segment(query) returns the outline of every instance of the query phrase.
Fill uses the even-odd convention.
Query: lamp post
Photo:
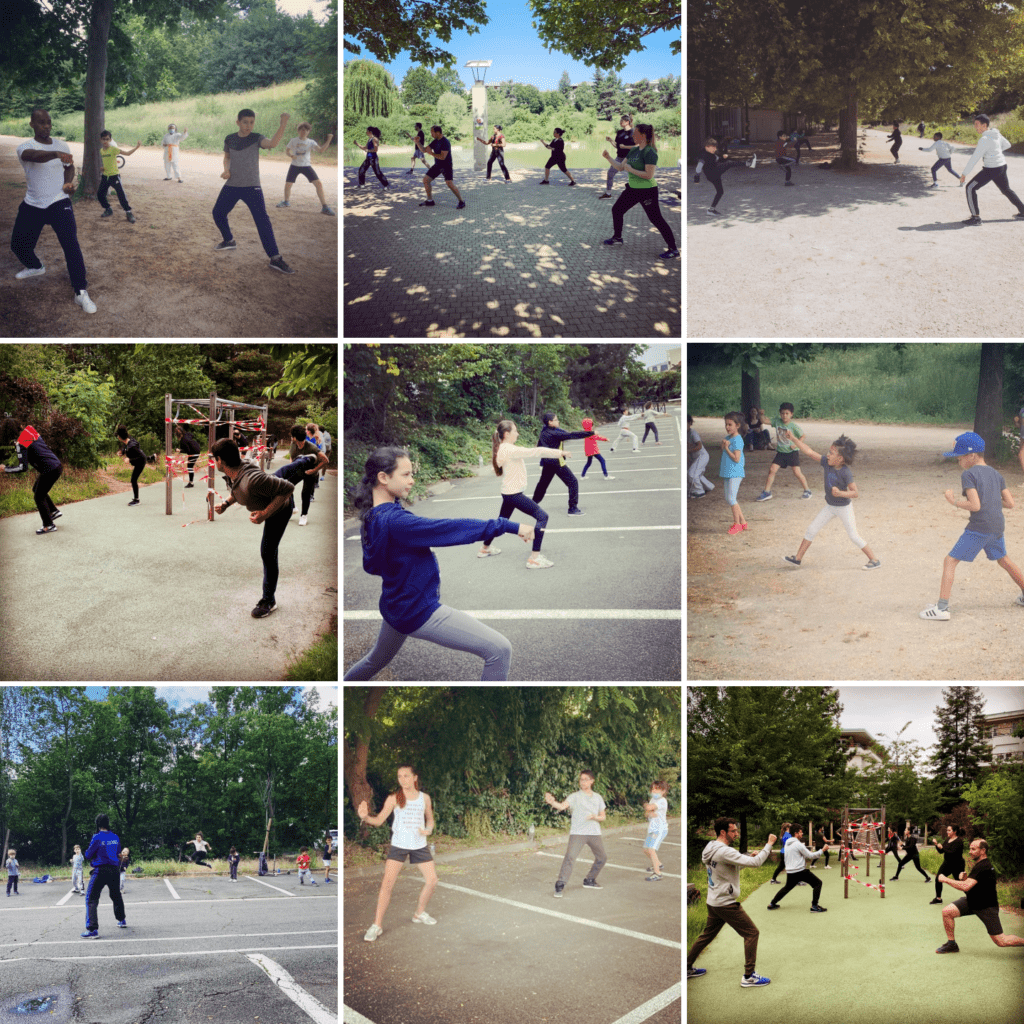
[[[487,156],[487,146],[475,141],[476,135],[487,139],[487,103],[486,88],[484,82],[487,68],[492,64],[492,60],[481,60],[477,61],[468,61],[464,66],[472,69],[473,77],[473,83],[471,91],[474,141],[473,149],[474,157],[474,169],[478,171],[485,168]]]

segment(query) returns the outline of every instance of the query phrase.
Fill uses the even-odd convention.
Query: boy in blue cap
[[[1024,574],[1007,556],[1004,540],[1005,523],[1002,508],[1013,509],[1014,502],[1002,476],[984,461],[985,441],[978,433],[966,432],[956,437],[954,451],[942,453],[946,457],[956,457],[962,471],[961,479],[963,502],[956,498],[952,489],[945,490],[946,500],[956,508],[967,510],[971,513],[967,528],[944,560],[939,602],[919,613],[922,619],[949,620],[948,605],[957,564],[961,561],[972,562],[979,552],[984,550],[988,558],[997,562],[1011,577],[1021,590],[1016,603],[1024,608]]]
[[[86,893],[86,929],[80,936],[84,938],[98,938],[98,919],[97,912],[100,894],[105,886],[109,889],[116,919],[120,928],[126,928],[125,909],[120,890],[120,857],[121,845],[119,837],[109,829],[109,817],[102,812],[95,819],[97,832],[92,838],[84,856],[93,865]]]

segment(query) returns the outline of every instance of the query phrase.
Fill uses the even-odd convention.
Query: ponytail
[[[378,473],[383,472],[387,475],[393,474],[397,467],[398,458],[409,458],[408,452],[403,447],[385,446],[376,449],[367,459],[364,468],[364,474],[356,486],[353,496],[353,504],[359,513],[361,541],[365,543],[365,518],[373,506],[373,489],[377,482]]]
[[[505,435],[511,430],[514,425],[511,420],[500,420],[497,424],[494,432],[492,436],[492,464],[495,474],[499,477],[503,475],[503,469],[497,465],[497,455],[498,449]]]

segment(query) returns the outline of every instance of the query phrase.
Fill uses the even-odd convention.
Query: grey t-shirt
[[[600,822],[593,820],[587,820],[589,814],[597,815],[606,808],[602,797],[593,791],[589,794],[585,794],[581,789],[567,796],[567,802],[571,811],[571,823],[570,834],[597,836],[601,835]]]
[[[225,184],[229,187],[260,187],[258,158],[260,150],[259,143],[265,137],[255,131],[244,138],[235,133],[225,138],[224,149],[230,153],[229,171],[230,177]]]
[[[962,490],[965,497],[968,488],[973,488],[978,492],[980,503],[980,511],[971,513],[967,529],[977,533],[1001,536],[1005,530],[1005,520],[1003,515],[1001,493],[1006,487],[1004,478],[993,468],[987,465],[978,465],[963,471],[961,477]]]

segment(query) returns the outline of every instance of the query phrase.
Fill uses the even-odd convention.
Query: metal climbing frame
[[[235,402],[218,398],[216,391],[212,391],[207,399],[192,399],[175,398],[169,394],[165,394],[165,463],[166,485],[166,515],[172,515],[172,492],[173,474],[171,462],[173,422],[177,420],[181,406],[205,407],[208,411],[207,421],[208,429],[208,452],[216,438],[216,427],[220,420],[220,413],[227,411],[228,435],[233,440],[235,424],[235,410],[249,409],[261,412],[260,443],[263,450],[260,456],[261,469],[267,469],[265,448],[268,412],[268,405],[259,406]],[[215,503],[214,480],[215,465],[211,457],[208,463],[208,485],[207,490],[208,520],[213,523]]]
[[[849,897],[849,884],[851,880],[868,888],[879,889],[881,898],[885,899],[885,849],[886,843],[885,806],[878,808],[856,808],[844,807],[842,830],[841,862],[844,880],[844,899]],[[870,877],[871,837],[877,832],[877,847],[880,858],[880,880],[877,886],[850,876],[850,856],[855,840],[850,836],[854,831],[867,832],[866,851],[866,870],[865,877]],[[850,811],[862,815],[855,828],[850,824]]]

